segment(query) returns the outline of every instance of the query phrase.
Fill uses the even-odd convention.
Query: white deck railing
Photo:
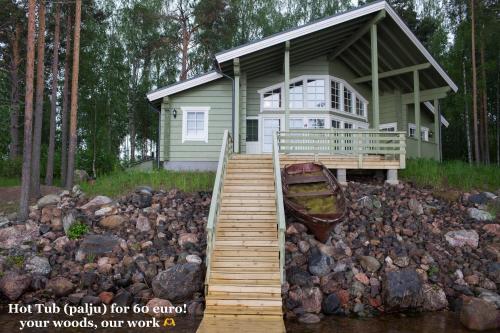
[[[213,189],[209,214],[207,224],[207,239],[206,262],[207,269],[206,273],[205,284],[207,287],[210,273],[210,264],[213,248],[215,224],[216,224],[220,209],[221,193],[225,176],[228,161],[233,151],[233,140],[228,130],[225,130],[220,153],[219,158],[217,171]]]
[[[405,132],[395,132],[371,130],[333,130],[297,130],[285,132],[278,132],[277,137],[279,152],[286,154],[316,154],[356,156],[361,160],[364,156],[375,155],[381,155],[389,159],[399,159],[402,167],[404,168],[406,151]]]
[[[273,135],[273,161],[274,179],[275,187],[276,209],[277,224],[279,249],[280,275],[281,284],[285,283],[285,274],[284,270],[285,262],[285,234],[286,226],[285,215],[282,190],[281,171],[279,152],[278,139],[278,134],[275,132]]]

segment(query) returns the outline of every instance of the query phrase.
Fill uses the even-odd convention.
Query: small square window
[[[356,115],[360,116],[364,116],[365,114],[365,103],[361,100],[358,98],[356,98]]]
[[[281,107],[281,88],[278,88],[271,91],[265,92],[263,95],[263,107],[266,109],[277,109]]]
[[[352,93],[352,92],[345,87],[344,88],[344,112],[351,113],[352,113],[353,106]]]
[[[310,118],[309,120],[308,118],[307,126],[308,128],[317,129],[321,129],[325,128],[325,119],[319,118]]]
[[[353,124],[351,123],[344,122],[344,129],[353,129]]]
[[[290,118],[290,122],[289,125],[290,129],[300,129],[304,128],[304,123],[302,118]]]
[[[247,119],[246,122],[246,142],[257,142],[258,140],[258,119]]]
[[[332,128],[339,129],[341,128],[341,122],[337,120],[332,120],[331,125]]]
[[[203,141],[208,142],[208,114],[209,108],[199,107],[194,107],[190,108],[183,108],[182,131],[182,142],[187,141]]]
[[[408,137],[415,138],[416,136],[416,125],[414,124],[408,124]]]

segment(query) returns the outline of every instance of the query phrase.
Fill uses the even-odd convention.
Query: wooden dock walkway
[[[203,320],[198,329],[197,333],[216,332],[261,332],[266,333],[285,332],[282,309],[278,234],[277,230],[275,190],[272,155],[232,155],[228,162],[221,193],[220,209],[215,229],[215,237],[210,265],[206,298],[206,307]]]

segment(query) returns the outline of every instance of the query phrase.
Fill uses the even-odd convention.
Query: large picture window
[[[303,75],[290,80],[289,89],[289,103],[288,107],[292,110],[301,110],[308,111],[323,110],[341,114],[348,114],[352,116],[366,120],[367,116],[367,100],[348,83],[345,80],[328,75]],[[261,112],[268,111],[282,110],[284,105],[284,82],[258,90],[261,97]]]
[[[208,142],[208,115],[209,107],[182,107],[183,114],[182,123],[182,142],[189,141],[203,141]]]

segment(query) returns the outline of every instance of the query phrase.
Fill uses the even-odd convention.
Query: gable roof
[[[386,1],[380,1],[341,13],[295,28],[266,37],[262,39],[239,46],[216,54],[216,60],[220,68],[223,63],[230,63],[236,58],[240,57],[269,48],[273,49],[287,41],[290,41],[323,30],[344,24],[349,21],[365,17],[384,10],[388,14],[403,33],[430,64],[432,68],[436,71],[437,77],[441,77],[455,92],[459,89],[457,86],[417,38],[406,25],[394,10]],[[147,95],[148,100],[152,101],[219,79],[224,76],[216,71],[212,71],[202,75],[198,76],[166,86],[150,92]]]

